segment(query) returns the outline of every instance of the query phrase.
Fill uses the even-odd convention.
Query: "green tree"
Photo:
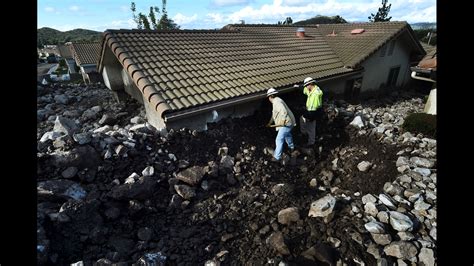
[[[336,17],[332,17],[334,18],[334,23],[338,24],[347,23],[347,21],[345,19],[338,15],[334,16]]]
[[[371,13],[371,16],[368,17],[369,21],[372,22],[378,22],[391,21],[389,20],[393,17],[388,17],[388,14],[390,10],[391,6],[391,4],[387,5],[387,1],[389,0],[382,0],[382,7],[378,8],[378,12],[375,14]]]
[[[166,0],[162,0],[162,5],[161,18],[157,21],[156,14],[159,14],[160,12],[159,8],[155,6],[150,7],[148,17],[140,12],[136,15],[136,6],[134,2],[131,3],[131,8],[133,19],[137,25],[137,29],[158,30],[178,29],[180,28],[173,20],[168,17],[166,9]]]
[[[292,18],[291,17],[287,17],[284,21],[278,21],[277,25],[278,24],[279,25],[289,25],[293,24]]]

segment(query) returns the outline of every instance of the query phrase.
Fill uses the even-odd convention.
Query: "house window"
[[[390,44],[390,46],[388,52],[388,56],[391,56],[393,53],[396,41],[394,39]]]
[[[380,52],[380,57],[384,57],[387,49],[387,45],[383,45]]]
[[[392,87],[396,86],[397,81],[399,72],[400,70],[400,66],[396,67],[391,68],[388,77],[387,82],[387,86]]]

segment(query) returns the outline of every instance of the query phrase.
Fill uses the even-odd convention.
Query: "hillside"
[[[101,32],[83,29],[76,29],[62,32],[58,30],[46,27],[44,27],[37,30],[37,46],[41,48],[44,44],[63,44],[70,41],[99,41],[101,37]]]
[[[413,23],[409,25],[415,30],[420,29],[435,29],[437,28],[437,24],[436,23],[424,22],[420,22],[418,23]]]
[[[339,16],[331,16],[333,17],[318,15],[314,17],[306,20],[299,21],[294,23],[294,25],[303,25],[318,24],[322,24],[341,23],[347,23],[347,21],[343,18]]]

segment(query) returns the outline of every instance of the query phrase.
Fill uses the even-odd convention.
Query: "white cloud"
[[[324,15],[328,16],[339,15],[343,17],[345,13],[349,13],[356,12],[360,14],[366,14],[370,10],[374,8],[377,4],[370,4],[358,5],[350,3],[339,3],[334,0],[329,0],[323,3],[310,3],[300,6],[293,6],[283,5],[283,0],[274,0],[272,4],[267,4],[263,5],[258,8],[254,8],[249,6],[242,9],[231,14],[227,17],[227,22],[232,23],[236,23],[241,20],[243,20],[247,23],[274,23],[287,17],[297,18],[298,17],[304,17],[309,18],[318,15]]]
[[[224,21],[224,16],[219,13],[207,13],[209,14],[205,15],[211,19],[209,20],[208,21],[220,24],[221,23]]]
[[[106,25],[101,26],[104,30],[107,28],[113,28],[118,29],[116,28],[125,29],[129,29],[136,28],[136,23],[132,20],[134,19],[129,19],[125,20],[117,20],[113,21],[109,24],[104,24]]]
[[[183,25],[189,24],[197,20],[198,16],[199,15],[195,14],[192,16],[187,16],[180,13],[177,13],[173,18],[172,16],[172,20],[180,26]]]
[[[315,2],[316,1],[306,0],[283,0],[282,3],[283,5],[294,6],[304,5],[307,4],[311,2]],[[318,0],[317,2],[319,2]]]
[[[51,7],[46,7],[43,9],[47,12],[55,12],[55,8]]]
[[[253,1],[251,0],[213,0],[211,3],[211,5],[220,7],[227,6],[245,5],[249,4]]]
[[[410,23],[423,22],[436,22],[436,6],[432,6],[421,10],[419,10],[413,11],[405,15],[400,17],[401,18],[396,20],[399,20],[406,21]]]
[[[69,9],[69,10],[74,11],[79,11],[80,7],[75,5],[74,6],[70,6]]]
[[[294,22],[311,18],[317,15],[330,16],[338,15],[349,21],[364,21],[368,22],[368,17],[371,13],[375,13],[381,4],[379,0],[372,0],[371,2],[331,0],[314,1],[302,0],[275,0],[269,4],[265,4],[255,7],[247,6],[227,15],[220,13],[208,13],[205,21],[212,25],[211,28],[221,27],[227,24],[234,23],[238,23],[243,19],[247,24],[256,23],[275,23],[291,16]],[[403,20],[410,21],[436,21],[436,0],[392,0],[393,3],[389,14],[394,22]]]
[[[128,6],[122,5],[121,7],[120,5],[120,10],[123,12],[129,12],[130,11],[130,7]]]

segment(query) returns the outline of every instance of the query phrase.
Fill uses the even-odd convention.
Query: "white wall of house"
[[[394,85],[399,87],[405,85],[409,79],[410,55],[408,50],[401,39],[398,38],[389,42],[364,61],[361,65],[364,69],[364,73],[362,83],[361,93],[366,92],[374,91],[386,86],[391,69],[399,67],[398,76]],[[390,50],[394,50],[390,55]],[[394,44],[393,48],[390,47]]]
[[[135,84],[127,71],[123,68],[122,67],[121,73],[122,81],[124,85],[124,90],[131,96],[138,101],[143,104],[143,95]]]

